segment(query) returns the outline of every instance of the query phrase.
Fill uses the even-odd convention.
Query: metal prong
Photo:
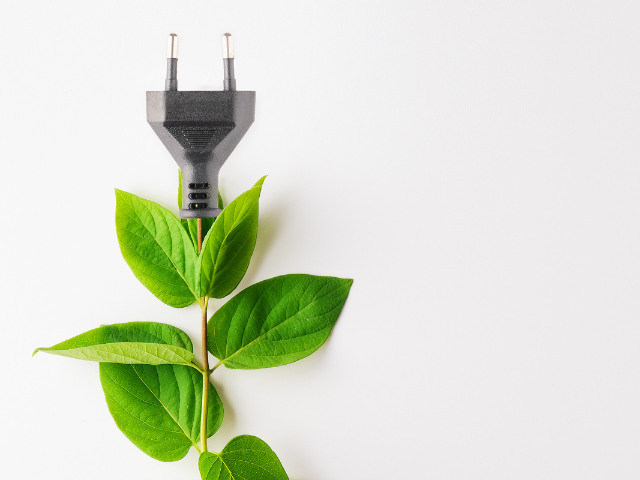
[[[167,72],[165,84],[165,91],[177,91],[177,73],[178,51],[178,38],[177,34],[171,33],[168,38],[167,59]]]
[[[226,33],[222,35],[222,59],[234,59],[234,51],[233,38],[230,33]]]
[[[234,53],[233,38],[230,33],[225,33],[222,37],[222,45],[223,49],[222,53],[224,68],[224,90],[229,91],[236,91],[236,83],[234,69]]]
[[[167,58],[171,58],[176,59],[178,58],[178,35],[172,32],[169,36],[168,41],[167,54]]]

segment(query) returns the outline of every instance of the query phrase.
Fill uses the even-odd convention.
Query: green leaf
[[[224,209],[203,241],[202,252],[198,259],[196,276],[197,286],[196,291],[200,297],[207,296],[215,298],[223,298],[234,290],[242,279],[248,267],[255,245],[257,237],[259,205],[259,199],[263,182],[266,177],[263,177],[249,190],[241,195],[233,201]]]
[[[198,242],[197,231],[197,219],[180,219],[181,223],[188,233],[189,233],[192,243],[197,246]],[[202,232],[203,238],[205,237],[211,228],[217,217],[211,218],[202,218]],[[182,173],[180,169],[179,172],[178,204],[178,208],[182,209]],[[218,209],[224,209],[224,205],[219,189],[218,191]]]
[[[173,214],[155,203],[116,189],[116,229],[122,254],[136,277],[160,300],[173,307],[185,307],[196,301],[195,290],[195,270],[197,255],[187,233]]]
[[[194,357],[193,353],[178,347],[150,343],[132,342],[115,342],[106,344],[99,344],[81,347],[61,349],[59,345],[49,348],[39,348],[34,353],[39,351],[84,360],[113,363],[130,364],[149,364],[153,365],[172,364],[190,365]]]
[[[208,322],[208,347],[210,352],[229,368],[244,369],[268,368],[292,363],[309,355],[319,348],[327,339],[343,307],[353,281],[334,277],[324,277],[300,274],[280,276],[257,283],[240,292],[216,312]]]
[[[84,360],[103,362],[127,364],[149,364],[153,365],[170,364],[190,365],[195,355],[190,351],[178,346],[153,343],[127,341],[126,330],[134,327],[106,326],[101,326],[53,346],[49,348],[39,348],[34,351],[33,356],[39,351],[47,353]]]
[[[253,436],[243,435],[234,438],[226,445],[221,453],[205,452],[200,455],[199,466],[202,480],[288,480],[288,477],[278,458],[271,448],[262,440]]]
[[[198,449],[197,444],[200,440],[200,421],[202,402],[203,375],[194,369],[181,365],[127,365],[100,363],[100,377],[108,407],[119,429],[140,449],[153,458],[162,461],[177,461],[184,457],[192,446]],[[169,325],[147,322],[138,322],[109,326],[115,329],[128,341],[172,345],[191,352],[193,348],[189,337],[182,331]],[[222,403],[214,387],[209,385],[207,428],[208,436],[213,435],[220,427],[223,417]]]

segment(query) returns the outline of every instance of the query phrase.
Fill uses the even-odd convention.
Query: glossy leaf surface
[[[291,363],[310,355],[326,341],[342,309],[350,290],[352,280],[333,277],[324,277],[300,274],[291,274],[277,277],[260,282],[245,289],[230,300],[211,317],[208,324],[208,347],[210,352],[229,368],[250,369],[273,367]]]
[[[153,343],[148,343],[144,341],[132,342],[127,340],[137,328],[135,323],[106,326],[102,326],[79,335],[48,348],[39,348],[34,351],[34,355],[40,351],[47,353],[79,359],[101,362],[128,364],[150,364],[154,365],[167,364],[178,364],[189,365],[194,358],[194,354],[190,351],[178,346]],[[161,324],[154,324],[159,329],[166,328]]]
[[[198,259],[196,279],[198,295],[216,298],[223,298],[233,291],[245,275],[256,243],[258,226],[259,199],[265,176],[249,190],[241,195],[230,203],[216,220],[203,242],[202,252]]]
[[[100,377],[108,407],[119,429],[140,449],[153,458],[162,461],[176,461],[184,457],[190,448],[200,442],[200,421],[202,402],[203,375],[195,369],[182,365],[125,365],[100,363]],[[180,330],[168,325],[146,322],[139,322],[109,326],[121,329],[125,340],[176,346],[192,353],[192,345],[188,336]],[[221,425],[223,417],[222,403],[214,387],[210,384],[209,392],[207,427],[208,436],[213,435]]]
[[[221,453],[204,452],[200,455],[199,466],[202,480],[288,480],[288,477],[278,458],[271,448],[262,440],[253,436],[243,435],[234,438],[226,445]]]
[[[122,254],[134,274],[149,291],[166,304],[175,307],[186,307],[195,301],[195,270],[197,255],[189,236],[179,221],[171,212],[157,204],[120,190],[116,190],[116,229]]]
[[[194,358],[194,354],[184,349],[168,345],[163,345],[151,343],[133,342],[116,342],[87,346],[63,348],[56,346],[49,348],[40,348],[35,351],[41,351],[47,353],[83,360],[112,363],[129,364],[149,364],[153,365],[170,364],[176,364],[189,365]]]

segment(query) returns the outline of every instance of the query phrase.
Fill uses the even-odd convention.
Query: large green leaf
[[[234,438],[225,446],[221,453],[204,452],[200,455],[199,466],[202,480],[288,480],[288,477],[278,458],[271,448],[262,440],[253,436],[243,435]]]
[[[197,246],[198,242],[197,231],[197,219],[181,219],[180,222],[189,234],[193,245]],[[202,234],[204,239],[215,221],[217,217],[211,218],[202,218]],[[182,186],[182,173],[179,169],[178,205],[179,209],[182,209],[182,195],[183,191]],[[218,191],[218,209],[224,209],[224,204],[219,189]]]
[[[121,252],[136,277],[160,300],[173,307],[185,307],[195,302],[195,270],[197,255],[188,235],[178,220],[171,212],[155,203],[116,189],[116,226]]]
[[[263,177],[249,190],[238,197],[226,207],[216,221],[203,242],[202,251],[198,259],[196,278],[198,295],[216,298],[223,298],[235,289],[246,272],[254,249],[257,237],[259,205],[259,199],[263,182],[266,177]]]
[[[203,375],[194,369],[183,365],[127,365],[100,363],[101,381],[108,407],[118,427],[137,447],[153,458],[162,461],[176,461],[184,457],[191,446],[197,447],[200,437],[200,422],[202,402]],[[121,330],[121,336],[128,341],[172,345],[192,352],[193,348],[189,337],[179,329],[168,325],[144,322],[110,326]],[[223,417],[222,403],[214,387],[209,385],[207,428],[208,436],[213,435],[220,427]]]
[[[353,281],[334,277],[324,277],[300,274],[293,274],[276,277],[254,284],[239,293],[216,312],[208,322],[208,347],[210,352],[229,368],[244,369],[257,369],[285,365],[306,357],[319,348],[327,339],[343,307]]]

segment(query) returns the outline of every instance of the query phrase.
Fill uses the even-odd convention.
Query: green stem
[[[201,447],[202,452],[207,452],[207,430],[208,408],[209,386],[209,367],[208,360],[207,337],[207,317],[208,297],[204,296],[201,300],[202,322],[202,333],[203,381],[202,413],[201,418],[201,426],[200,430],[201,436]],[[201,254],[203,231],[202,230],[202,218],[197,218],[197,247],[198,255]]]
[[[198,371],[199,373],[203,374],[207,373],[194,361],[191,362],[191,363],[186,366],[188,366]]]
[[[208,360],[207,337],[207,315],[208,297],[204,297],[202,311],[202,344],[203,366],[203,391],[202,406],[201,429],[201,438],[202,452],[207,452],[207,419],[208,407],[209,385],[209,367]]]
[[[219,361],[210,371],[210,373],[213,373],[217,368],[223,364],[223,361]]]

